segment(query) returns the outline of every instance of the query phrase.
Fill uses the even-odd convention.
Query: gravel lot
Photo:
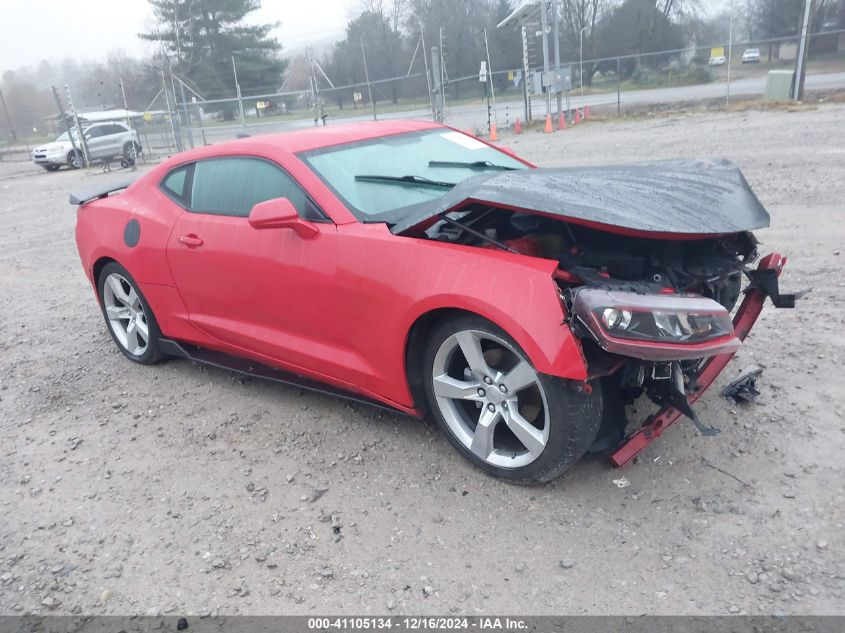
[[[253,380],[175,360],[153,368],[132,365],[114,349],[78,261],[73,239],[74,211],[66,204],[69,189],[123,176],[75,172],[47,173],[29,164],[0,165],[0,613],[148,614],[392,613],[845,614],[845,441],[842,363],[845,358],[845,255],[839,255],[845,235],[845,106],[824,105],[815,110],[694,114],[592,123],[549,136],[534,132],[502,141],[543,166],[680,157],[726,157],[738,163],[772,215],[772,228],[759,233],[763,251],[779,249],[791,258],[782,283],[788,289],[814,288],[795,311],[766,309],[749,342],[724,374],[731,377],[753,362],[766,364],[756,404],[730,405],[714,389],[697,405],[702,419],[724,429],[718,438],[702,437],[681,421],[631,466],[616,471],[601,459],[586,458],[564,478],[543,488],[506,486],[476,471],[455,453],[432,425],[295,389]]]

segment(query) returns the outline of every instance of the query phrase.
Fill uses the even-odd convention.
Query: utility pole
[[[376,105],[373,97],[368,71],[367,61],[364,47],[363,38],[360,39],[363,60],[365,73],[365,78],[367,85],[368,90],[369,98],[371,102],[373,115],[373,119],[377,121]]]
[[[89,154],[86,140],[84,136],[79,118],[72,101],[69,85],[65,83],[65,89],[68,105],[74,118],[75,124],[79,138],[80,143],[82,150],[83,166],[86,167],[90,166],[90,156]]]
[[[524,119],[527,124],[531,119],[529,88],[528,82],[529,82],[530,65],[528,47],[528,42],[527,27],[523,24],[520,28],[522,41],[523,82],[522,80],[523,93]]]
[[[487,32],[486,28],[483,29],[487,63],[487,73],[488,77],[493,110],[493,119],[496,124],[498,124],[495,107],[495,95],[493,83],[493,73],[491,64]]]
[[[51,90],[53,95],[59,112],[59,116],[64,126],[65,130],[68,135],[72,147],[72,151],[76,154],[80,151],[76,147],[76,143],[73,136],[72,129],[68,121],[68,117],[60,98],[58,90],[55,86],[51,86]]]
[[[435,122],[437,121],[436,114],[436,109],[434,105],[434,101],[432,91],[432,86],[429,68],[427,50],[424,37],[424,31],[422,23],[420,21],[420,39],[422,47],[425,72],[430,103],[430,105]]]
[[[181,144],[181,138],[177,134],[174,122],[173,112],[171,108],[170,99],[168,92],[164,71],[162,69],[162,80],[163,90],[166,102],[171,129],[173,136],[176,149],[177,152],[182,151]]]
[[[556,0],[552,0],[553,16],[554,58],[555,56],[555,68],[557,77],[560,77],[560,46],[559,23],[559,12]],[[558,117],[562,116],[562,109],[563,105],[562,100],[562,93],[559,89],[556,94]]]
[[[548,23],[547,14],[548,0],[539,0],[541,16],[542,44],[543,54],[543,76],[541,80],[542,89],[546,92],[546,111],[547,121],[551,114],[551,93],[547,85],[548,81],[550,66],[549,61],[548,38]]]
[[[123,99],[126,124],[129,129],[134,131],[131,125],[129,114],[128,107],[124,85],[122,81],[122,77],[119,77],[119,83]],[[135,171],[138,157],[136,144],[133,138],[132,147],[132,161],[131,170]]]
[[[246,127],[245,116],[241,94],[241,89],[238,80],[234,54],[231,57],[236,88],[237,99],[239,105],[240,115],[242,127]]]
[[[793,100],[800,101],[803,95],[804,82],[807,58],[807,44],[811,7],[812,0],[805,0],[803,18],[799,48],[799,52],[796,63],[796,70],[794,75],[793,94]]]

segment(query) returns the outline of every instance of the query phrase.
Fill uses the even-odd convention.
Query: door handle
[[[194,248],[200,246],[204,243],[203,240],[194,234],[190,234],[186,235],[179,235],[179,241],[183,244],[191,248]]]

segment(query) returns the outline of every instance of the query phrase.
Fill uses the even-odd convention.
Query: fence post
[[[372,107],[373,115],[373,120],[377,120],[376,105],[373,97],[368,71],[367,61],[364,47],[363,38],[360,39],[363,60],[365,73],[365,79],[367,84],[368,92]]]
[[[2,104],[6,121],[10,131],[11,137],[12,142],[16,142],[17,138],[16,133],[12,125],[8,111],[4,96],[3,95],[2,90],[0,90],[0,104]]]
[[[523,77],[522,81],[524,112],[524,119],[527,123],[531,121],[531,115],[529,99],[529,85],[528,87],[530,65],[529,64],[527,30],[525,25],[521,26],[523,62]]]
[[[432,62],[431,67],[434,98],[434,118],[435,122],[442,123],[444,120],[444,107],[442,98],[444,90],[440,69],[441,65],[439,49],[436,46],[431,48],[431,58]]]
[[[180,121],[183,127],[187,128],[187,136],[189,145],[193,149],[195,145],[194,144],[193,135],[191,129],[191,123],[190,116],[191,112],[187,103],[185,89],[184,85],[180,79],[181,108],[176,107],[180,112]]]
[[[232,62],[234,75],[236,87],[236,91],[239,108],[242,127],[246,127],[245,116],[241,94],[240,86],[238,81],[234,55],[231,56]]]
[[[124,110],[127,127],[134,132],[134,128],[132,127],[129,115],[128,105],[126,97],[124,85],[122,81],[122,77],[119,77],[119,83],[121,90],[124,106]],[[136,171],[136,164],[138,159],[136,142],[132,141],[132,152],[131,156],[132,160],[131,170]]]
[[[618,56],[616,60],[617,62],[617,114],[620,115],[621,113],[621,61]]]
[[[162,73],[162,78],[163,90],[166,102],[169,120],[176,150],[177,152],[181,152],[181,139],[177,134],[174,122],[173,112],[172,110],[166,82],[163,70]],[[168,150],[169,148],[169,140],[168,142]]]

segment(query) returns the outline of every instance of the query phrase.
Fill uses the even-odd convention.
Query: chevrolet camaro
[[[456,130],[428,122],[392,121],[312,129],[238,140],[179,153],[133,181],[70,195],[77,209],[76,239],[81,260],[115,344],[129,360],[148,365],[172,355],[335,393],[420,417],[431,415],[460,453],[488,473],[517,483],[544,482],[561,475],[587,451],[607,453],[615,466],[626,463],[683,415],[707,435],[718,431],[698,418],[692,406],[736,352],[769,297],[777,307],[791,307],[795,296],[779,294],[778,278],[786,259],[775,253],[757,260],[757,243],[751,231],[769,226],[768,215],[737,168],[726,161],[687,160],[592,167],[539,169],[507,150]],[[656,412],[641,422],[626,419],[625,406],[641,398],[651,399]]]

